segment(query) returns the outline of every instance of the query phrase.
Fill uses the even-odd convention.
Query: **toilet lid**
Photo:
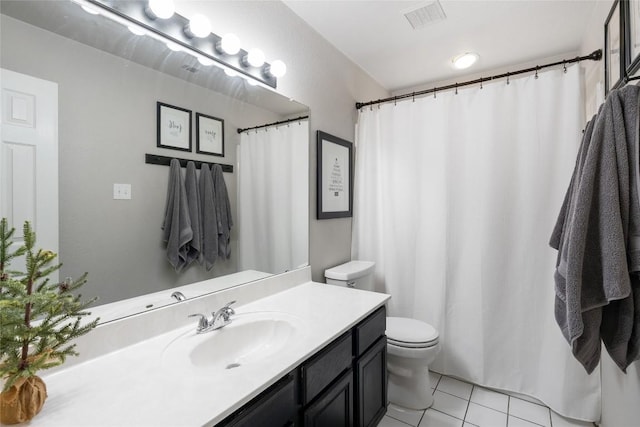
[[[424,322],[415,319],[398,317],[387,317],[386,333],[388,342],[399,346],[414,347],[418,346],[423,347],[434,345],[438,340],[439,336],[437,330],[432,326]]]

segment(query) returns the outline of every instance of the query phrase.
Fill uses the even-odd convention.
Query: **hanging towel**
[[[186,169],[185,184],[186,194],[193,237],[188,246],[186,261],[187,266],[200,258],[202,237],[201,228],[201,219],[200,194],[196,172],[196,167],[194,161],[188,161]]]
[[[212,168],[213,181],[214,185],[214,200],[218,222],[218,256],[223,259],[229,259],[231,252],[230,241],[231,229],[233,225],[230,204],[221,166],[215,163]]]
[[[632,86],[610,93],[595,119],[590,122],[585,131],[573,177],[550,242],[551,246],[559,250],[554,278],[556,285],[555,316],[562,333],[570,344],[574,355],[583,365],[588,373],[592,372],[600,361],[601,339],[615,363],[623,370],[638,357],[638,332],[634,325],[635,314],[631,274],[640,270],[640,246],[633,244],[640,238],[640,206],[638,196],[638,153],[636,145],[638,105],[638,87]]]
[[[169,262],[174,268],[176,272],[180,272],[186,264],[187,260],[188,247],[193,237],[185,187],[181,174],[180,162],[176,159],[172,159],[170,163],[170,169],[166,203],[163,223],[162,227],[163,233],[163,240],[167,245],[166,251]]]
[[[218,222],[214,200],[214,188],[212,175],[209,166],[203,163],[201,169],[199,182],[200,186],[201,208],[201,223],[202,235],[201,262],[208,272],[214,266],[218,251]]]

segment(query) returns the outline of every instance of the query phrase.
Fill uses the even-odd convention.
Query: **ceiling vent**
[[[446,15],[439,1],[434,1],[422,5],[418,7],[403,11],[404,15],[414,29],[419,29],[438,21],[446,19]]]

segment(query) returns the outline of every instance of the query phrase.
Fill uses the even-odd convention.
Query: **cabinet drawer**
[[[349,331],[303,365],[301,369],[302,389],[302,403],[305,405],[310,402],[324,389],[340,375],[344,371],[350,368],[352,363],[352,338],[351,331]]]
[[[386,326],[386,308],[383,306],[370,315],[370,316],[359,324],[355,329],[355,352],[356,356],[360,356],[374,343],[382,336],[385,334]]]

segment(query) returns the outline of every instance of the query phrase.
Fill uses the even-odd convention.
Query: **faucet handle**
[[[234,315],[235,313],[234,309],[233,309],[229,307],[237,302],[236,300],[229,302],[222,308],[225,309],[228,315]]]
[[[209,324],[207,317],[205,315],[198,313],[194,314],[191,314],[187,316],[190,317],[200,317],[198,324],[197,330],[199,331],[208,328]]]

